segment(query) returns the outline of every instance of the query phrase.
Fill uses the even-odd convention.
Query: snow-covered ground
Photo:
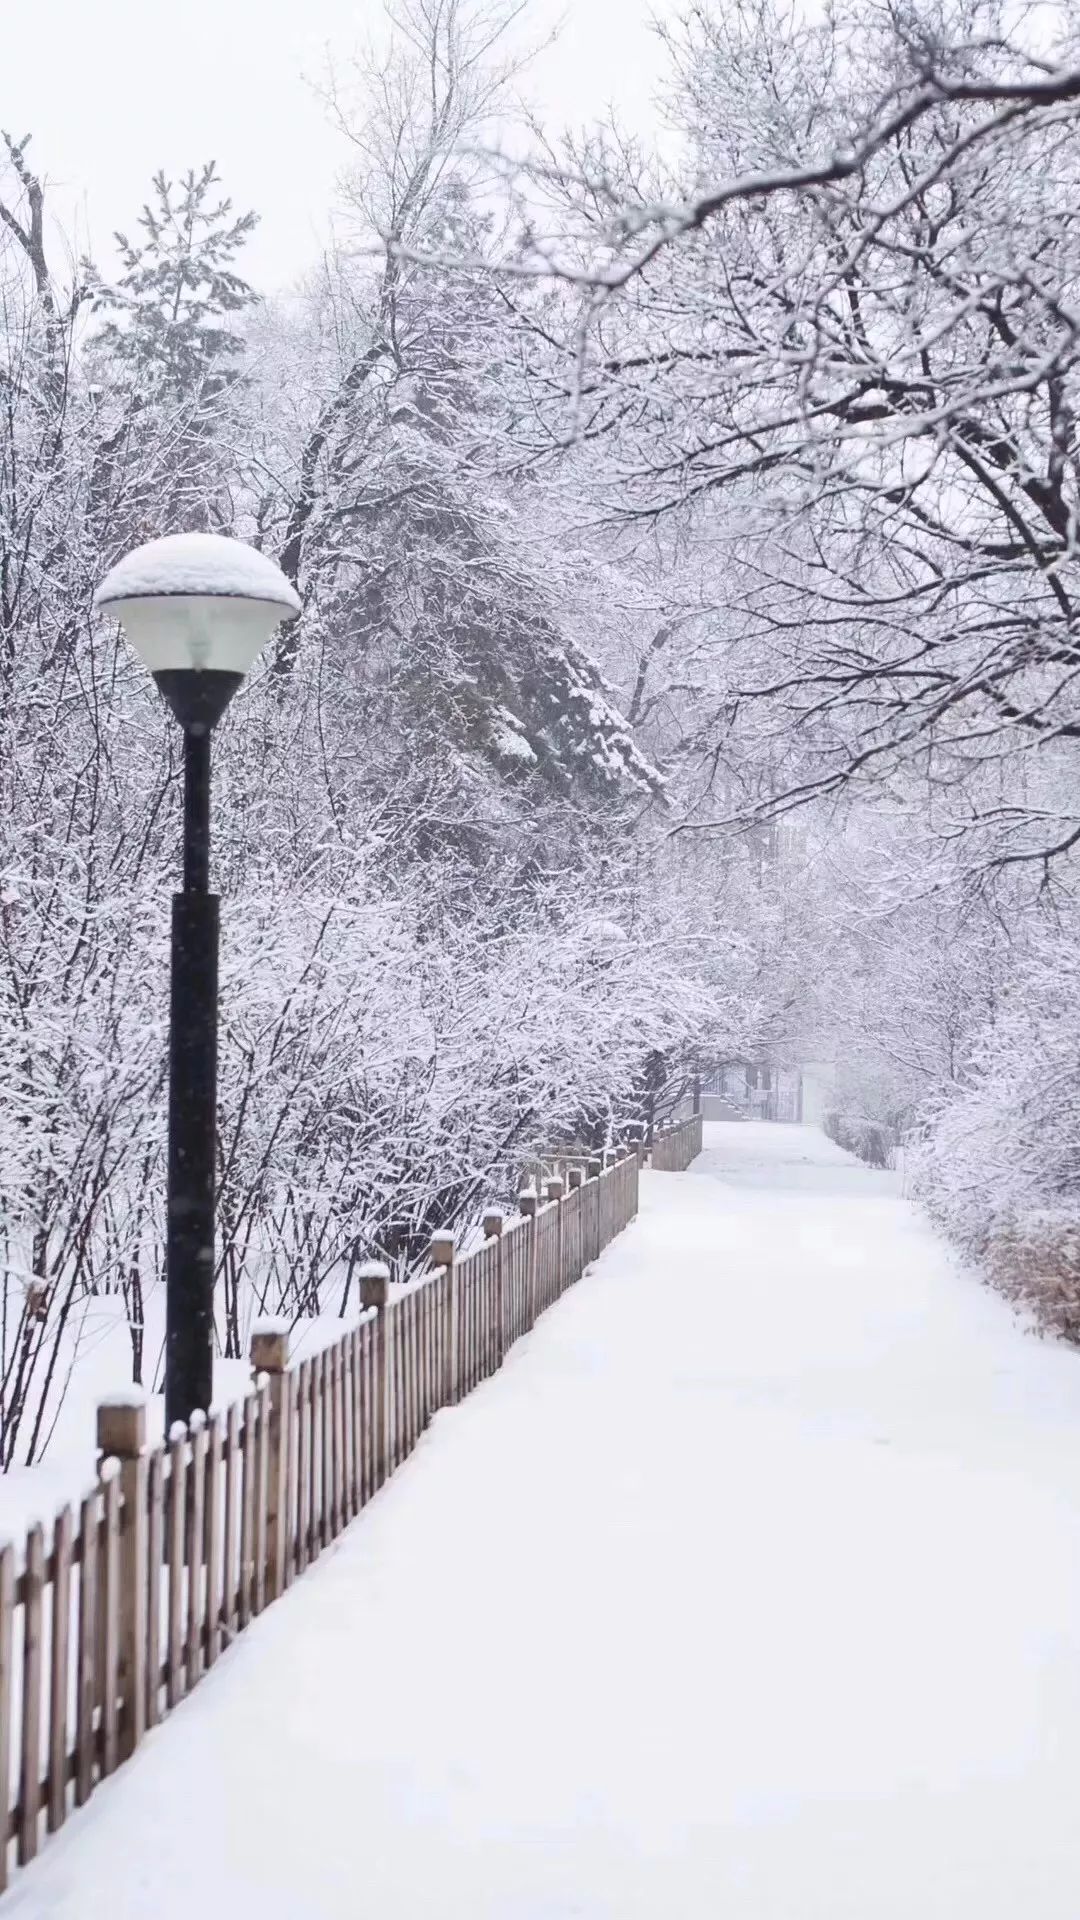
[[[121,1294],[88,1298],[83,1306],[65,1350],[64,1390],[52,1422],[49,1447],[45,1460],[30,1467],[17,1465],[0,1475],[0,1543],[12,1540],[21,1555],[28,1526],[40,1520],[48,1529],[65,1503],[75,1506],[97,1478],[96,1422],[98,1405],[104,1398],[131,1388],[131,1341]],[[343,1317],[333,1311],[291,1323],[290,1356],[294,1363],[342,1337],[343,1330],[363,1319],[354,1291],[352,1308]],[[249,1359],[225,1359],[215,1358],[213,1410],[221,1410],[242,1399],[252,1384]],[[150,1381],[160,1380],[164,1335],[164,1287],[159,1285],[146,1298],[146,1376]],[[152,1444],[162,1440],[164,1405],[161,1391],[147,1393],[148,1433]]]
[[[745,1125],[707,1129],[707,1151],[688,1174],[649,1177],[642,1217],[464,1407],[439,1416],[414,1458],[326,1560],[245,1634],[212,1676],[18,1880],[8,1912],[68,1920],[419,1920],[1020,1920],[1076,1920],[1080,1898],[1080,1356],[1026,1336],[998,1300],[957,1270],[885,1176],[868,1173],[810,1130]]]

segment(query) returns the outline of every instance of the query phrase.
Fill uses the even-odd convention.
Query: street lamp
[[[196,533],[164,536],[134,550],[110,571],[94,595],[95,609],[119,620],[184,732],[183,889],[172,900],[166,1270],[165,1428],[210,1405],[212,1396],[219,901],[209,890],[211,732],[274,629],[300,612],[300,600],[280,569],[268,557],[237,541],[217,535]]]

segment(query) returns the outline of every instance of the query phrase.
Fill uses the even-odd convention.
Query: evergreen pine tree
[[[219,196],[220,179],[213,161],[186,173],[177,185],[160,172],[153,178],[154,204],[146,203],[138,220],[145,238],[136,246],[122,233],[116,234],[123,270],[113,286],[94,275],[95,307],[107,316],[94,342],[120,368],[135,370],[141,379],[156,373],[159,390],[178,396],[218,391],[235,380],[243,343],[230,321],[256,301],[251,287],[235,270],[234,261],[258,221],[251,211],[233,219],[231,200]]]

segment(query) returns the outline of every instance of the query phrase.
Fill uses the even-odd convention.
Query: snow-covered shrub
[[[928,1105],[925,1127],[907,1155],[915,1191],[954,1239],[981,1264],[999,1288],[1032,1310],[1041,1324],[1074,1338],[1080,1333],[1080,969],[1080,924],[1074,904],[1059,901],[1056,912],[1034,921],[1016,967],[977,1046],[966,1079]]]
[[[842,1148],[858,1157],[874,1168],[884,1169],[894,1166],[899,1142],[884,1124],[858,1116],[831,1110],[823,1115],[822,1124],[824,1132]]]

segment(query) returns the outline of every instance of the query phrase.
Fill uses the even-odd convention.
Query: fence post
[[[583,1207],[585,1198],[582,1196],[575,1211],[576,1225],[576,1267],[571,1276],[573,1282],[580,1280],[585,1265]],[[566,1180],[569,1192],[574,1193],[582,1188],[584,1180],[583,1170],[580,1165],[567,1168]]]
[[[600,1176],[603,1170],[602,1160],[594,1157],[586,1163],[586,1181],[585,1204],[591,1216],[587,1262],[597,1259],[602,1249],[601,1226],[601,1195]]]
[[[506,1316],[504,1290],[504,1265],[502,1239],[504,1224],[504,1216],[501,1210],[492,1209],[484,1213],[482,1223],[485,1239],[495,1241],[496,1301],[495,1334],[498,1366],[502,1366],[506,1350],[505,1330],[506,1326]]]
[[[286,1494],[290,1450],[288,1377],[289,1323],[284,1320],[267,1318],[255,1323],[250,1340],[250,1359],[254,1380],[264,1373],[269,1379],[268,1479],[266,1537],[266,1600],[271,1601],[284,1592],[286,1547],[285,1534]]]
[[[386,1478],[389,1453],[388,1438],[389,1388],[388,1374],[389,1362],[386,1309],[389,1297],[390,1269],[384,1262],[372,1261],[362,1265],[358,1272],[362,1309],[376,1311],[374,1331],[374,1386],[373,1431],[374,1459],[371,1464],[371,1477],[373,1489],[380,1487]]]
[[[145,1397],[138,1388],[126,1393],[118,1393],[101,1402],[97,1410],[97,1444],[100,1460],[116,1459],[120,1466],[121,1521],[118,1576],[118,1672],[122,1701],[118,1733],[119,1757],[130,1757],[146,1731],[147,1587],[148,1583],[147,1422]]]
[[[536,1218],[539,1203],[536,1191],[528,1187],[518,1196],[518,1209],[528,1223],[528,1265],[526,1291],[526,1330],[535,1325],[536,1311],[537,1223]]]
[[[617,1230],[614,1223],[615,1213],[615,1190],[614,1181],[601,1177],[598,1204],[602,1246],[607,1246]],[[601,1175],[609,1175],[614,1169],[618,1161],[617,1149],[609,1148],[602,1153]]]
[[[443,1405],[455,1405],[460,1397],[461,1348],[458,1306],[459,1302],[456,1267],[456,1239],[452,1233],[441,1233],[432,1237],[429,1255],[432,1266],[446,1270],[445,1334],[445,1369]]]
[[[565,1184],[562,1178],[557,1176],[547,1182],[546,1193],[548,1201],[557,1204],[558,1208],[556,1219],[556,1280],[555,1293],[560,1296],[565,1287],[564,1260],[564,1223],[562,1203],[565,1191]]]

